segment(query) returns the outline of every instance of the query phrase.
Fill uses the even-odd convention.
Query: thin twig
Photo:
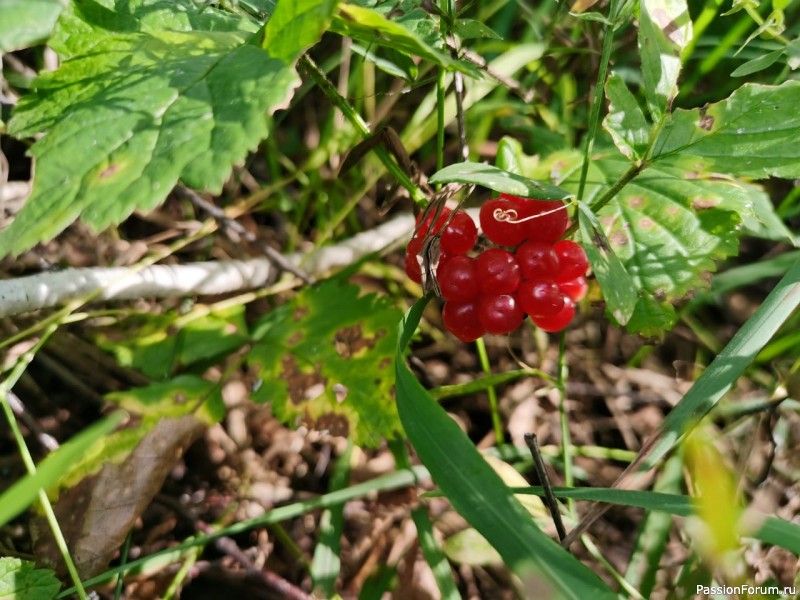
[[[226,215],[224,211],[212,203],[204,199],[194,191],[188,188],[178,187],[177,191],[192,202],[195,206],[206,212],[219,222],[223,228],[241,237],[259,249],[278,268],[293,274],[308,284],[316,283],[314,278],[304,271],[293,264],[283,255],[268,244],[246,229],[238,222]]]
[[[552,488],[538,444],[537,436],[532,433],[525,433],[524,439],[531,453],[539,479],[544,491],[544,498],[555,524],[559,539],[562,543],[567,535],[565,527],[562,520],[558,504],[552,490]]]
[[[42,430],[34,418],[28,413],[19,397],[12,391],[8,391],[7,398],[9,404],[14,414],[34,433],[36,438],[43,447],[51,452],[57,450],[59,446],[57,440]]]

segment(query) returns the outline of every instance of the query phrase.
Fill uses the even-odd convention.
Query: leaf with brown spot
[[[348,435],[359,445],[376,447],[383,439],[398,435],[401,430],[391,392],[394,383],[393,372],[389,366],[393,365],[396,325],[402,314],[389,300],[372,295],[361,295],[357,286],[330,279],[316,286],[303,289],[293,300],[270,313],[257,324],[254,330],[255,343],[248,356],[262,382],[252,397],[258,402],[270,402],[275,415],[288,424],[303,423],[313,428],[325,430],[334,435]]]

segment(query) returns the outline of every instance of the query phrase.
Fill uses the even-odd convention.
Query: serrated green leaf
[[[332,280],[303,290],[290,302],[273,311],[257,324],[254,335],[256,341],[248,356],[250,363],[256,367],[262,383],[252,397],[259,402],[270,402],[277,417],[293,425],[304,423],[321,430],[328,430],[337,435],[347,435],[358,445],[374,447],[385,438],[391,438],[401,431],[392,395],[393,377],[391,366],[394,350],[396,323],[401,313],[386,299],[370,295],[361,295],[357,286]]]
[[[73,0],[63,12],[49,44],[59,55],[62,61],[75,56],[86,54],[106,37],[118,34],[138,32],[157,35],[161,32],[219,31],[224,32],[239,31],[253,33],[258,30],[258,25],[246,18],[191,0],[127,0],[124,4],[118,0]]]
[[[267,24],[265,31],[264,47],[269,51],[270,55],[280,59],[289,64],[294,64],[301,54],[309,47],[317,42],[327,27],[339,0],[294,0],[290,2],[278,2]]]
[[[784,49],[780,49],[768,53],[762,54],[755,58],[746,62],[738,67],[731,73],[731,77],[743,77],[766,69],[776,62],[784,53]]]
[[[123,421],[126,415],[120,411],[85,429],[48,456],[38,467],[35,474],[26,476],[15,483],[0,496],[0,525],[3,525],[19,514],[35,501],[41,489],[52,489],[68,469],[94,448],[118,425]]]
[[[607,308],[618,324],[625,325],[630,319],[637,303],[637,292],[633,281],[612,248],[599,222],[594,214],[585,203],[579,201],[578,210],[578,218],[584,248],[587,254],[594,275],[600,284]]]
[[[401,321],[395,361],[397,404],[403,426],[421,461],[429,470],[432,477],[457,511],[499,552],[505,563],[522,581],[524,597],[568,598],[578,600],[587,598],[608,599],[617,597],[591,570],[542,532],[500,477],[479,453],[467,436],[444,410],[426,391],[408,369],[403,357],[406,347],[418,324],[428,300],[423,298],[409,310]]]
[[[1,557],[0,562],[0,600],[51,600],[57,597],[61,585],[51,569],[37,569],[35,563],[11,557]]]
[[[35,93],[21,99],[10,125],[11,134],[25,137],[45,130],[48,134],[31,148],[36,164],[33,193],[10,227],[0,234],[0,254],[18,253],[60,232],[79,216],[96,229],[120,222],[135,209],[149,210],[161,203],[179,179],[195,189],[219,190],[234,163],[242,160],[267,134],[266,115],[285,104],[299,80],[293,68],[246,41],[248,34],[236,32],[165,32],[158,35],[146,33],[108,35],[86,55],[71,59],[56,71],[38,78]]]
[[[339,4],[339,13],[335,15],[330,27],[331,31],[357,40],[366,46],[375,45],[386,46],[409,55],[421,57],[441,66],[454,68],[474,74],[475,69],[462,61],[456,61],[446,54],[438,32],[433,39],[439,40],[439,49],[431,44],[431,32],[435,32],[435,24],[429,15],[420,9],[407,13],[401,18],[394,17],[390,19],[377,10],[349,3]]]
[[[679,154],[696,157],[695,169],[699,171],[716,171],[744,177],[763,178],[771,176],[787,178],[800,177],[800,146],[796,143],[800,132],[800,81],[788,81],[778,87],[746,83],[725,100],[697,109],[675,111],[658,136],[652,155],[654,159],[663,159]]]
[[[643,158],[648,146],[650,131],[650,127],[637,101],[619,74],[613,73],[608,79],[606,86],[606,95],[610,103],[609,112],[603,122],[603,126],[611,135],[617,148],[627,157],[632,160]]]
[[[692,24],[687,5],[685,0],[642,0],[640,4],[638,40],[642,65],[644,89],[649,111],[653,121],[658,122],[671,105],[678,92],[677,82],[681,66],[680,53],[690,42],[692,35]]]
[[[478,185],[497,192],[545,200],[561,200],[570,196],[569,192],[551,184],[541,183],[529,178],[506,171],[492,165],[470,162],[460,162],[445,167],[430,177],[429,182],[433,184],[443,184],[455,182]]]
[[[0,52],[4,53],[28,47],[34,44],[44,42],[51,33],[59,16],[67,4],[69,0],[1,0],[0,5]]]

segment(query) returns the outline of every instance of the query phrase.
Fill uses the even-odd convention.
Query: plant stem
[[[487,388],[491,415],[496,442],[499,448],[504,442],[504,436],[502,424],[499,413],[497,398],[495,387],[492,385]],[[479,338],[475,343],[482,369],[486,375],[490,375],[491,371],[488,356],[483,338]]]
[[[559,415],[561,434],[563,470],[564,470],[564,483],[565,487],[574,487],[574,478],[572,468],[573,455],[567,408],[566,407],[566,382],[568,375],[568,370],[566,362],[566,334],[562,331],[559,337],[559,351],[557,379],[557,388],[559,392]],[[567,503],[570,513],[574,513],[574,501],[568,498]]]
[[[589,130],[586,138],[578,192],[578,198],[582,200],[589,166],[590,158],[600,121],[600,112],[604,95],[604,85],[607,75],[613,43],[613,36],[616,23],[616,19],[619,9],[619,0],[612,0],[609,13],[611,22],[606,26],[596,84],[589,119]]]
[[[314,81],[320,89],[328,98],[342,113],[349,122],[364,139],[370,138],[373,134],[369,126],[329,80],[325,73],[305,54],[299,61],[305,71]],[[426,204],[428,200],[425,194],[409,177],[383,146],[379,144],[372,149],[387,169],[408,192],[417,204]]]

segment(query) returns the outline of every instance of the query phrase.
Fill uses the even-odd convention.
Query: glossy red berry
[[[561,282],[557,284],[561,291],[574,302],[578,302],[584,298],[588,291],[588,284],[586,278],[582,276],[576,278],[568,281]]]
[[[476,271],[476,263],[475,259],[462,255],[458,255],[441,262],[437,271],[437,277],[442,296],[445,300],[462,302],[476,299],[480,294],[480,287]]]
[[[540,241],[528,241],[517,248],[515,255],[519,264],[523,278],[528,279],[554,278],[558,271],[559,266],[558,259],[551,244]]]
[[[437,233],[442,230],[452,210],[444,206],[439,207],[431,207],[429,210],[421,212],[416,218],[415,237],[424,237],[424,236]],[[431,227],[434,217],[436,217],[435,226]],[[436,216],[437,210],[439,211],[438,217]]]
[[[512,198],[502,197],[490,200],[484,203],[480,210],[479,217],[482,231],[489,240],[501,246],[516,246],[526,239],[527,231],[525,223],[516,223],[510,221],[517,221],[524,216],[520,203]]]
[[[406,273],[411,280],[420,283],[422,282],[420,265],[417,256],[421,250],[423,245],[423,237],[413,237],[406,247],[404,268]]]
[[[554,317],[564,308],[566,295],[552,280],[544,279],[542,280],[526,280],[521,283],[517,295],[520,305],[525,312],[532,317]]]
[[[482,296],[479,303],[478,315],[481,326],[489,333],[497,335],[507,334],[515,330],[522,324],[525,314],[514,296],[509,294]]]
[[[567,297],[562,310],[555,315],[550,317],[532,317],[532,321],[540,328],[549,332],[559,332],[566,328],[573,319],[575,312],[575,307],[573,301]]]
[[[443,308],[442,316],[445,327],[449,331],[463,342],[470,342],[474,341],[486,333],[483,329],[478,315],[479,311],[479,302],[476,300],[465,302],[446,302]]]
[[[490,248],[481,253],[477,260],[477,276],[481,289],[484,294],[500,295],[513,293],[517,288],[521,279],[521,270],[514,255],[507,251],[499,248]]]
[[[556,282],[568,281],[580,276],[585,275],[589,266],[588,259],[585,252],[581,246],[572,240],[563,240],[556,242],[553,246],[553,250],[558,258],[559,268],[558,272],[555,278]]]
[[[459,210],[452,218],[449,223],[442,232],[440,242],[441,251],[451,254],[464,254],[471,250],[477,240],[477,228],[472,218],[465,212]]]

